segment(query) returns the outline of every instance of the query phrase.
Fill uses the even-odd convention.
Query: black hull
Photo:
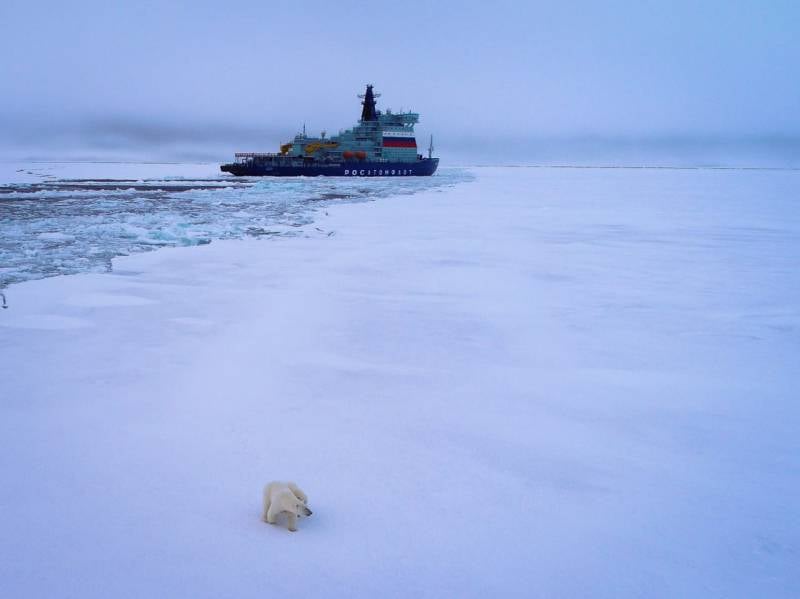
[[[393,163],[383,162],[349,162],[329,164],[312,164],[301,166],[276,165],[263,161],[251,161],[240,163],[223,164],[219,167],[223,172],[227,172],[237,176],[273,176],[282,177],[305,176],[373,177],[400,176],[429,176],[435,173],[438,166],[439,158],[426,158],[413,162],[397,162]]]

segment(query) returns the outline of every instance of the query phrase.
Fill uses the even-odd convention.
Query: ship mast
[[[376,108],[376,103],[375,98],[380,97],[380,94],[373,94],[373,85],[367,85],[365,94],[359,94],[358,97],[363,99],[362,105],[363,105],[361,120],[364,121],[373,121],[377,120]]]
[[[433,140],[433,136],[431,134],[430,138],[430,141],[428,151],[428,158],[430,159],[434,150]]]

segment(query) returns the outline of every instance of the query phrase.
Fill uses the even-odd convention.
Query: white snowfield
[[[162,250],[114,260],[114,273],[66,276],[25,283],[7,288],[8,310],[0,310],[0,594],[4,598],[524,597],[790,598],[800,591],[800,171],[480,168],[474,182],[439,191],[331,208],[298,238],[214,242],[205,246]],[[308,494],[313,515],[295,533],[260,522],[261,490],[269,480],[295,480]]]

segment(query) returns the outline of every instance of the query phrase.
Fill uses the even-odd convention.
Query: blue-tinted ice
[[[470,180],[472,175],[460,169],[443,169],[433,177],[393,178],[277,178],[130,179],[48,179],[35,183],[0,186],[0,289],[12,283],[62,274],[111,270],[111,258],[166,246],[183,246],[209,243],[213,240],[251,236],[295,235],[313,221],[315,211],[332,203],[368,201],[392,195],[407,194],[449,186]]]

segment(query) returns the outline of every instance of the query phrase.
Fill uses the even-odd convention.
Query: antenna
[[[433,141],[433,137],[431,134],[430,138],[430,142],[428,150],[428,157],[429,159],[433,156],[432,155],[434,148]]]
[[[367,94],[366,93],[364,94],[357,94],[357,98],[365,99]],[[381,93],[373,93],[373,97],[376,98],[381,97]],[[370,88],[374,87],[372,84],[368,84],[366,88]]]
[[[303,126],[303,137],[306,137],[306,125],[304,121]]]

